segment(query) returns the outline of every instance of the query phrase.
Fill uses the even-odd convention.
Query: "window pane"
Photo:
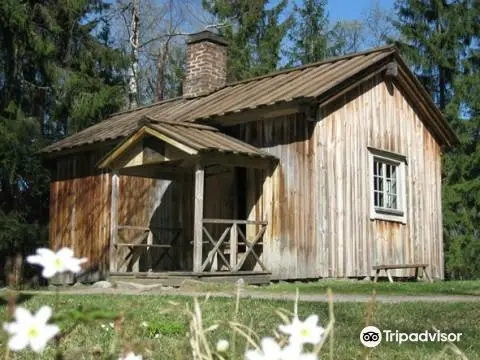
[[[383,188],[383,183],[384,179],[380,177],[379,179],[378,177],[378,189],[379,191],[383,191],[384,187]]]
[[[399,193],[398,193],[399,189],[397,175],[398,166],[389,162],[374,158],[373,169],[373,199],[375,207],[398,210]]]
[[[391,191],[390,189],[391,194],[397,195],[397,188],[396,179],[393,179],[391,183]]]
[[[391,207],[389,208],[394,209],[398,209],[397,204],[397,196],[395,195],[390,195],[391,203]]]

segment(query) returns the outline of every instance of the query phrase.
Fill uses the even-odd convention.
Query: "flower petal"
[[[24,335],[19,334],[10,338],[8,345],[9,349],[13,351],[18,351],[24,349],[28,344],[28,340],[26,336]]]
[[[49,259],[50,258],[54,258],[55,256],[55,252],[47,248],[40,248],[36,250],[37,254],[41,256],[42,257]]]
[[[77,273],[81,271],[82,269],[76,260],[77,259],[72,259],[67,263],[65,263],[65,267],[67,271],[69,271],[73,273]]]
[[[288,325],[279,325],[279,330],[285,334],[290,335],[294,332],[293,326],[290,324]]]
[[[29,255],[31,256],[27,256],[27,262],[31,264],[38,264],[40,265],[44,263],[44,257],[43,257],[39,255]]]
[[[53,324],[51,325],[46,325],[43,332],[45,337],[47,340],[48,341],[55,337],[60,331],[60,329],[57,325],[53,325]]]
[[[15,319],[16,319],[18,323],[22,324],[27,323],[31,323],[33,319],[33,317],[31,313],[26,309],[22,307],[17,307],[15,311]]]
[[[42,325],[46,324],[52,315],[52,308],[48,306],[42,306],[37,312],[35,315],[35,322],[40,325]]]
[[[56,256],[66,260],[68,260],[73,257],[74,253],[70,248],[65,247],[61,249],[56,253]]]
[[[47,340],[43,333],[40,335],[30,339],[30,346],[33,351],[38,353],[43,351],[47,344]]]
[[[245,354],[245,360],[271,360],[269,359],[268,359],[259,352],[260,351],[254,350],[247,350]]]
[[[270,358],[274,359],[279,358],[281,351],[280,345],[274,339],[270,337],[266,337],[262,339],[261,343],[261,347],[263,352],[266,357],[270,359]]]
[[[304,321],[304,325],[309,327],[313,327],[317,326],[319,319],[318,315],[311,315]]]
[[[18,333],[20,331],[21,327],[17,322],[14,322],[10,323],[5,323],[3,324],[3,328],[7,333],[12,334]]]
[[[42,276],[45,278],[50,278],[54,276],[57,272],[57,271],[54,266],[50,265],[46,265],[48,266],[44,266],[44,268],[42,272]]]

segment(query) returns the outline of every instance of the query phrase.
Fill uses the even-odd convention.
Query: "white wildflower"
[[[124,356],[126,357],[122,357],[118,360],[142,360],[142,355],[136,355],[135,353],[131,352],[126,355]]]
[[[325,331],[323,327],[317,325],[319,319],[317,315],[311,315],[303,322],[298,319],[298,317],[294,317],[292,323],[287,325],[280,325],[278,329],[289,336],[289,340],[290,344],[302,345],[303,344],[312,344],[316,345],[319,344],[322,338]]]
[[[311,353],[305,354],[302,353],[302,347],[298,345],[288,345],[282,349],[280,345],[272,338],[267,337],[262,339],[261,344],[261,349],[257,350],[248,350],[245,354],[245,360],[317,360],[317,356]]]
[[[141,323],[141,326],[146,328],[147,326],[148,328],[148,322],[144,321]]]
[[[8,347],[15,352],[29,347],[36,352],[41,352],[46,346],[47,342],[59,333],[59,327],[55,325],[47,324],[52,314],[52,309],[48,306],[42,306],[34,316],[26,309],[21,307],[17,307],[15,313],[15,322],[4,324],[4,328],[11,336],[8,343]]]
[[[50,278],[57,274],[69,271],[77,274],[81,269],[80,264],[86,262],[87,258],[81,258],[81,259],[73,257],[73,251],[68,248],[62,248],[56,253],[49,249],[41,248],[37,250],[37,255],[31,255],[27,257],[27,262],[39,265],[43,267],[42,277],[46,278]]]
[[[223,339],[222,339],[217,342],[216,347],[217,352],[226,352],[229,348],[229,342],[227,340]]]

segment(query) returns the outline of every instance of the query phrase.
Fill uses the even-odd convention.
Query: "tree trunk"
[[[157,69],[156,86],[156,95],[155,100],[160,101],[164,100],[165,92],[165,78],[166,64],[168,56],[169,46],[169,42],[170,38],[167,38],[160,48],[160,52],[157,59],[157,66],[156,71]]]
[[[139,63],[138,51],[139,43],[139,25],[140,21],[139,14],[139,0],[133,0],[132,5],[132,17],[131,32],[131,36],[130,40],[132,49],[132,64],[128,74],[129,100],[129,108],[132,109],[137,107],[138,101],[138,89],[137,82]]]

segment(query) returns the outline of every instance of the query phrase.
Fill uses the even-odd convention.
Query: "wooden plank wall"
[[[318,191],[325,202],[317,204],[318,217],[327,220],[324,224],[326,236],[320,237],[319,250],[325,258],[321,261],[329,266],[322,268],[321,275],[338,277],[372,275],[372,265],[387,263],[428,263],[433,276],[443,278],[443,251],[441,199],[441,167],[440,146],[424,125],[410,103],[395,84],[384,82],[380,76],[365,83],[335,103],[321,110],[321,118],[316,133],[319,163],[323,163],[318,172],[319,180]],[[371,221],[369,212],[371,199],[368,154],[367,146],[402,154],[407,157],[407,224],[383,221]],[[409,270],[396,270],[395,275],[400,276],[409,275]]]
[[[108,253],[110,234],[111,174],[107,172],[96,169],[96,163],[105,154],[105,150],[61,157],[57,159],[50,190],[50,246],[55,249],[65,246],[71,247],[77,256],[86,256],[89,260],[88,269],[104,273],[108,268]],[[137,226],[168,227],[180,227],[186,229],[178,241],[179,247],[174,250],[174,255],[179,257],[180,264],[188,268],[192,266],[189,245],[184,243],[191,234],[191,229],[193,225],[190,206],[192,206],[193,193],[191,189],[192,181],[186,180],[182,182],[124,176],[120,176],[119,224]],[[154,229],[153,243],[168,243],[171,235],[163,230]],[[135,230],[123,230],[121,242],[128,242],[138,236],[139,232]],[[147,263],[142,257],[140,267]],[[159,264],[159,266],[171,266],[168,264]]]
[[[371,266],[382,263],[428,263],[434,277],[443,278],[443,247],[441,215],[441,169],[440,146],[422,123],[414,109],[395,85],[388,85],[378,76],[360,86],[320,111],[320,119],[316,124],[305,121],[301,114],[244,124],[231,131],[243,140],[262,148],[280,159],[280,164],[268,174],[254,176],[251,169],[248,183],[252,219],[261,214],[270,222],[265,238],[264,260],[274,278],[283,279],[326,277],[359,277],[372,275]],[[407,224],[370,220],[370,179],[368,157],[368,146],[402,154],[407,157]],[[410,275],[408,270],[398,270],[393,275],[400,276]]]
[[[58,249],[64,246],[72,248],[76,256],[88,258],[87,269],[103,273],[107,270],[110,227],[111,175],[105,172],[94,171],[92,165],[100,159],[101,154],[97,152],[89,152],[80,157],[75,156],[62,157],[57,160],[50,188],[50,212],[49,239],[51,248]]]
[[[316,216],[312,216],[317,197],[312,191],[314,187],[316,176],[311,176],[315,169],[315,141],[312,135],[315,124],[304,120],[303,115],[292,115],[285,117],[254,122],[239,126],[234,130],[241,139],[254,145],[261,147],[281,160],[277,167],[267,170],[257,170],[249,169],[247,177],[247,208],[250,214],[249,219],[267,220],[268,224],[264,239],[264,247],[263,258],[267,267],[272,273],[274,278],[282,279],[309,278],[316,277],[317,249],[315,245]],[[249,229],[247,236],[251,237],[253,232],[258,229]]]

